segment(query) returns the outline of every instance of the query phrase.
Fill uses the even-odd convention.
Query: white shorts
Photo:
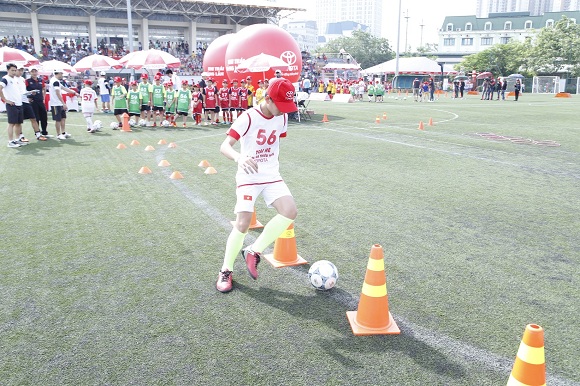
[[[83,117],[85,118],[89,117],[93,117],[94,113],[95,112],[83,112]]]
[[[262,194],[265,202],[269,208],[272,208],[271,204],[279,198],[285,196],[292,196],[290,191],[285,182],[281,181],[273,183],[260,185],[247,185],[239,187],[236,190],[237,201],[234,210],[235,215],[240,212],[253,212],[256,200],[259,195]]]

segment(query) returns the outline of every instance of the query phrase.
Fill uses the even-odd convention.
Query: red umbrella
[[[477,79],[482,79],[494,77],[492,76],[494,75],[490,72],[484,72],[477,75]]]
[[[168,67],[171,68],[176,68],[181,66],[181,60],[166,52],[154,49],[132,52],[121,59],[120,62],[124,64],[126,68],[143,69],[159,69]],[[124,59],[129,56],[127,60]]]
[[[104,71],[112,69],[110,68],[119,69],[124,66],[118,61],[108,56],[100,55],[90,55],[79,60],[73,67],[78,71],[84,71],[88,70],[99,71]]]
[[[8,47],[0,47],[0,63],[13,63],[17,65],[21,65],[28,66],[35,65],[39,64],[39,60],[25,51],[12,48]]]

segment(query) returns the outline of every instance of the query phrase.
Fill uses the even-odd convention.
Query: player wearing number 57
[[[284,78],[275,78],[270,83],[260,104],[246,111],[235,121],[227,132],[227,136],[219,148],[222,154],[237,163],[236,182],[236,203],[234,211],[236,220],[226,244],[223,264],[219,273],[216,287],[219,292],[229,292],[232,288],[232,274],[234,267],[234,262],[244,243],[254,210],[255,202],[258,196],[262,195],[267,207],[276,209],[277,213],[266,225],[260,235],[253,244],[241,251],[249,273],[254,280],[258,277],[257,267],[263,250],[275,241],[277,237],[293,223],[297,215],[296,203],[279,172],[279,160],[280,138],[286,137],[288,118],[287,114],[298,110],[294,101],[295,88],[292,83]],[[240,143],[239,150],[235,150],[233,145]]]

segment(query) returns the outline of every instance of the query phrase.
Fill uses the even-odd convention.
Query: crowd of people
[[[97,54],[108,56],[119,59],[130,52],[126,45],[113,43],[101,38],[96,47],[92,47],[87,39],[83,37],[61,39],[41,37],[40,52],[35,51],[33,36],[12,35],[3,37],[0,41],[0,47],[11,47],[25,51],[36,57],[41,61],[52,60],[58,60],[74,66],[79,60],[88,55]],[[196,47],[192,50],[186,41],[170,41],[150,40],[147,48],[161,50],[169,53],[180,59],[182,65],[178,70],[180,75],[200,76],[203,71],[203,58],[208,45],[206,42],[197,42]],[[143,51],[143,46],[140,41],[135,49]]]

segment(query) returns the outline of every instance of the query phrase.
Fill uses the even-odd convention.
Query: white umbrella
[[[109,70],[113,68],[118,69],[124,66],[116,60],[110,57],[102,55],[90,55],[79,60],[73,67],[78,71],[92,70],[97,72]]]
[[[153,49],[131,53],[120,59],[120,62],[124,63],[126,68],[141,69],[160,69],[168,67],[171,68],[176,68],[181,65],[181,61],[174,56],[164,51]],[[125,59],[128,55],[129,59]]]
[[[30,54],[25,51],[16,49],[9,47],[0,47],[0,63],[3,64],[9,63],[13,63],[17,65],[23,65],[26,67],[39,64],[39,60]]]
[[[70,65],[64,62],[56,60],[46,61],[41,63],[41,68],[38,72],[42,75],[48,75],[53,73],[56,71],[62,71],[66,74],[77,73],[76,69]]]
[[[267,54],[262,53],[254,56],[244,60],[237,65],[236,71],[242,73],[248,72],[257,73],[262,72],[262,77],[265,78],[265,72],[273,69],[277,69],[288,68],[288,63],[277,57]]]

